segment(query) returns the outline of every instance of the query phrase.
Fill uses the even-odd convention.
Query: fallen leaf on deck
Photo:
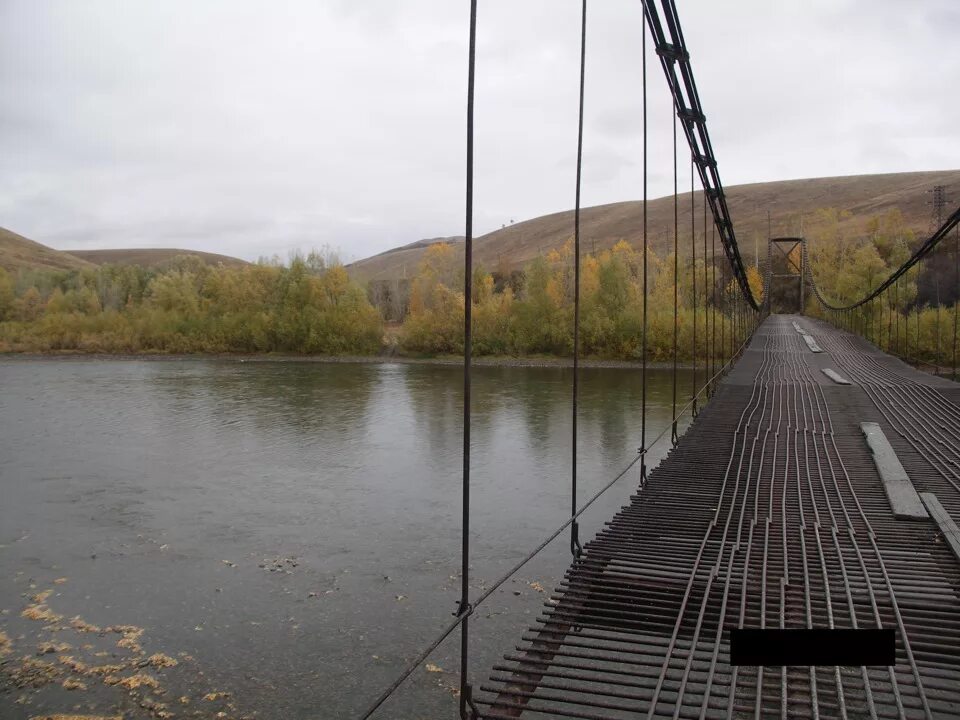
[[[178,665],[178,661],[162,653],[156,653],[147,659],[147,662],[155,667],[173,667]]]
[[[52,714],[54,715],[31,716],[29,720],[123,720],[122,716],[83,715],[69,714]]]
[[[224,699],[229,697],[231,693],[225,692],[216,691],[205,694],[202,698],[203,700],[208,701],[215,701],[219,699]]]
[[[71,619],[71,626],[76,630],[80,632],[95,633],[101,633],[101,627],[88,623],[79,616],[76,616]],[[111,628],[107,628],[108,631]]]
[[[143,673],[139,673],[132,676],[120,680],[118,684],[128,689],[135,689],[142,686],[147,686],[155,689],[159,684],[157,680],[151,676]]]
[[[47,606],[42,604],[33,604],[24,609],[21,613],[21,616],[28,619],[53,623],[58,622],[63,619],[63,616],[55,613]]]

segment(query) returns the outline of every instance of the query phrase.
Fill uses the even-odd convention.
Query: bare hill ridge
[[[931,213],[929,191],[937,184],[960,190],[960,170],[953,170],[805,179],[739,185],[726,188],[727,199],[742,254],[753,259],[757,244],[761,255],[765,252],[769,209],[773,236],[796,235],[814,230],[814,211],[833,207],[852,213],[842,226],[851,236],[863,233],[869,220],[894,209],[900,210],[908,227],[921,236],[928,233]],[[517,223],[475,239],[474,250],[475,263],[490,270],[519,268],[538,255],[563,245],[573,234],[573,210],[568,210]],[[590,252],[611,247],[622,238],[639,248],[642,240],[643,210],[642,201],[629,201],[581,209],[581,234],[584,250]],[[347,268],[358,281],[389,280],[413,276],[429,242],[420,241],[353,263]],[[648,236],[655,251],[661,255],[672,250],[674,203],[672,195],[648,201]],[[680,196],[679,229],[681,253],[689,255],[690,231],[690,192]],[[702,192],[695,195],[696,228],[700,231],[703,221]],[[698,240],[698,255],[702,250],[702,240]]]
[[[137,265],[148,267],[154,267],[170,260],[179,255],[192,255],[198,257],[208,265],[222,264],[229,267],[237,267],[249,264],[245,261],[237,258],[220,254],[193,250],[169,248],[135,248],[131,249],[112,249],[67,251],[71,255],[94,264]]]
[[[0,266],[9,271],[16,271],[20,269],[79,270],[105,264],[134,265],[153,267],[160,265],[180,255],[194,255],[210,266],[220,264],[235,267],[247,265],[246,261],[225,255],[191,250],[171,248],[120,249],[60,251],[29,239],[7,229],[0,228]]]
[[[67,253],[59,251],[31,240],[7,229],[0,228],[0,266],[9,271],[14,271],[23,268],[66,270],[81,269],[95,266],[91,262]]]

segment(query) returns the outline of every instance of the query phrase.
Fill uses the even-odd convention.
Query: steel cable
[[[456,616],[379,697],[361,718],[369,718],[426,657],[459,625],[461,630],[460,661],[460,718],[476,716],[469,679],[469,617],[478,606],[570,525],[572,550],[579,549],[576,519],[639,461],[641,484],[647,479],[647,452],[665,436],[666,427],[648,445],[647,430],[648,357],[649,341],[648,146],[647,33],[652,11],[646,1],[642,39],[643,204],[642,355],[641,443],[637,454],[619,474],[598,490],[584,505],[577,509],[577,403],[579,391],[580,245],[580,214],[586,30],[586,0],[582,3],[580,84],[575,219],[574,375],[572,392],[571,517],[470,604],[469,592],[471,403],[472,357],[474,116],[477,0],[471,0],[468,61],[466,145],[466,199],[464,277],[463,449],[462,498],[461,589]],[[718,376],[725,373],[748,341],[742,307],[734,308],[726,288],[726,263],[722,269],[724,280],[719,304],[716,284],[716,235],[719,226],[722,246],[730,262],[730,272],[736,277],[745,300],[754,303],[742,272],[742,265],[707,137],[702,156],[691,143],[694,164],[699,168],[704,189],[704,217],[708,201],[716,221],[713,225],[713,290],[714,308],[709,321],[705,311],[704,328],[712,327],[710,366],[703,387],[696,389],[696,364],[691,399],[678,412],[676,398],[679,311],[678,206],[676,131],[677,118],[684,119],[684,128],[690,140],[693,126],[684,115],[684,108],[677,98],[674,125],[675,266],[674,271],[674,398],[671,428],[675,441],[678,418],[697,405],[700,394],[713,392]],[[694,314],[696,310],[696,263],[693,186],[691,178],[691,230]],[[675,21],[675,7],[668,5],[670,31],[682,39]],[[721,357],[717,358],[716,312],[721,315]],[[704,297],[706,301],[706,235],[704,231]],[[732,309],[728,351],[726,337],[727,316]],[[705,137],[705,126],[699,121],[701,140]],[[662,58],[663,44],[655,45]],[[695,365],[697,345],[694,338],[693,347]],[[735,338],[734,323],[739,330]]]
[[[470,11],[468,58],[466,141],[464,292],[464,353],[463,376],[463,431],[461,592],[456,615],[461,618],[460,681],[459,711],[462,719],[468,720],[468,709],[472,713],[472,695],[468,677],[469,633],[469,616],[470,612],[469,591],[470,525],[470,480],[471,414],[473,269],[472,264],[473,224],[474,134],[474,120],[477,0],[471,0]]]
[[[578,419],[580,331],[580,298],[581,242],[580,231],[582,160],[585,81],[586,23],[587,0],[583,0],[581,11],[581,37],[578,123],[574,227],[574,316],[573,339],[573,368],[571,414],[571,515],[575,514],[577,509]],[[581,551],[578,524],[574,521],[571,525],[570,550],[574,557],[578,557]]]
[[[672,416],[676,416],[677,395],[678,387],[678,320],[679,298],[679,260],[678,256],[679,212],[678,189],[677,152],[677,120],[671,107],[673,138],[673,207],[674,213],[673,254],[673,337],[672,358],[673,362],[672,371]],[[675,419],[671,426],[671,441],[674,446],[678,443],[677,423]]]
[[[642,252],[643,260],[642,285],[643,306],[642,311],[641,422],[641,437],[640,452],[643,457],[646,451],[647,399],[647,358],[648,336],[648,173],[648,127],[647,116],[648,112],[646,40],[647,34],[647,26],[645,21],[641,29],[641,57],[642,108],[643,188]],[[640,477],[642,483],[647,477],[645,460],[641,459]]]

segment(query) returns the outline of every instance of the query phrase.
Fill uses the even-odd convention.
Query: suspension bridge
[[[632,718],[960,718],[960,387],[957,383],[957,306],[937,308],[937,357],[931,374],[906,361],[919,349],[920,307],[915,302],[916,335],[901,291],[908,278],[955,238],[953,294],[960,285],[960,207],[947,217],[899,268],[861,297],[838,300],[816,283],[804,238],[770,238],[763,298],[750,285],[729,212],[674,0],[643,0],[643,200],[647,202],[647,41],[670,88],[674,113],[674,421],[655,438],[646,418],[647,263],[643,263],[643,411],[637,455],[584,503],[577,493],[577,416],[579,349],[580,202],[588,3],[583,0],[574,228],[574,306],[570,516],[548,537],[475,598],[470,595],[470,434],[472,302],[465,302],[462,586],[452,619],[367,708],[363,719],[387,710],[391,694],[458,628],[460,632],[459,716],[466,718],[558,717],[609,720]],[[559,537],[568,537],[572,562],[535,621],[492,668],[470,668],[470,619],[476,609],[542,549]],[[694,364],[692,399],[681,407],[677,389],[677,307],[682,277],[679,263],[678,126],[688,145],[691,184],[690,235]],[[473,128],[477,2],[470,1],[464,298],[472,298]],[[581,543],[577,519],[598,497],[619,481],[636,487],[628,502],[589,542]],[[795,314],[771,314],[770,289],[795,276],[799,299]],[[647,466],[647,451],[669,431],[674,449],[655,469]],[[695,176],[702,186],[702,249],[696,237]],[[787,245],[791,272],[774,274],[772,257]],[[697,419],[679,435],[678,419],[689,412]],[[645,211],[641,247],[646,258],[648,239]],[[941,313],[952,323],[942,334]],[[819,317],[804,315],[811,302]]]

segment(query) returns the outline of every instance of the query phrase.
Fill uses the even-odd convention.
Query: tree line
[[[357,285],[330,252],[295,256],[286,264],[274,259],[240,267],[208,266],[195,256],[180,256],[157,268],[111,265],[74,271],[27,270],[0,273],[0,350],[129,353],[281,353],[366,356],[387,351],[422,356],[462,354],[464,302],[462,265],[453,246],[440,243],[428,247],[402,298]],[[714,350],[708,338],[729,328],[739,291],[721,257],[714,263],[641,252],[623,240],[612,248],[584,254],[581,263],[581,350],[584,356],[635,361],[642,358],[644,315],[647,319],[646,347],[649,361],[669,361],[673,356],[675,322],[678,359],[704,359]],[[572,353],[574,292],[573,241],[507,273],[475,268],[473,282],[474,352],[479,355],[568,356]],[[865,235],[848,236],[844,230],[848,215],[832,208],[818,212],[809,240],[811,270],[824,293],[837,304],[863,296],[908,257],[917,241],[896,211],[870,221]],[[897,293],[864,309],[863,324],[904,323],[913,329],[910,343],[916,358],[933,362],[952,337],[957,289],[944,268],[953,262],[944,250],[904,279]],[[770,291],[774,311],[799,311],[798,287],[779,283],[765,289],[759,266],[747,264],[748,280],[758,298]],[[819,314],[819,305],[809,292],[805,298],[807,314]]]
[[[958,238],[941,243],[924,261],[910,269],[897,283],[878,298],[858,308],[849,319],[856,331],[864,334],[883,349],[920,364],[951,365],[953,358],[953,347],[958,333],[956,305],[960,296],[960,289],[956,280]],[[831,304],[841,306],[860,300],[884,281],[910,257],[922,239],[907,227],[901,213],[895,209],[868,222],[865,235],[850,235],[842,229],[850,214],[831,208],[817,212],[818,231],[811,236],[809,244],[810,266],[820,290]],[[813,296],[805,300],[807,314],[828,317]]]
[[[581,261],[581,303],[580,330],[581,352],[587,356],[634,361],[642,358],[644,313],[647,317],[646,348],[650,361],[667,361],[673,357],[675,323],[678,358],[687,361],[707,354],[708,328],[729,326],[731,320],[725,315],[739,291],[720,265],[705,272],[703,259],[675,261],[672,254],[662,258],[649,249],[646,258],[646,298],[644,294],[644,255],[623,240],[610,249],[584,255]],[[544,355],[569,356],[573,349],[574,278],[573,241],[532,260],[522,271],[500,281],[481,267],[474,271],[473,285],[474,351],[480,355]],[[407,316],[400,331],[400,345],[405,351],[429,355],[462,353],[464,298],[462,292],[462,272],[457,265],[452,247],[441,243],[430,246],[411,285]],[[747,276],[758,297],[763,295],[763,283],[758,268],[750,265]],[[676,314],[674,310],[674,273],[677,277]]]
[[[382,321],[377,310],[370,305],[363,290],[351,282],[340,263],[327,263],[318,252],[305,257],[296,256],[286,267],[274,261],[240,267],[208,266],[195,256],[179,256],[159,268],[112,265],[73,271],[20,270],[15,276],[0,270],[0,349],[8,351],[70,351],[118,353],[201,353],[205,352],[339,354],[371,354],[379,352],[382,344]]]

